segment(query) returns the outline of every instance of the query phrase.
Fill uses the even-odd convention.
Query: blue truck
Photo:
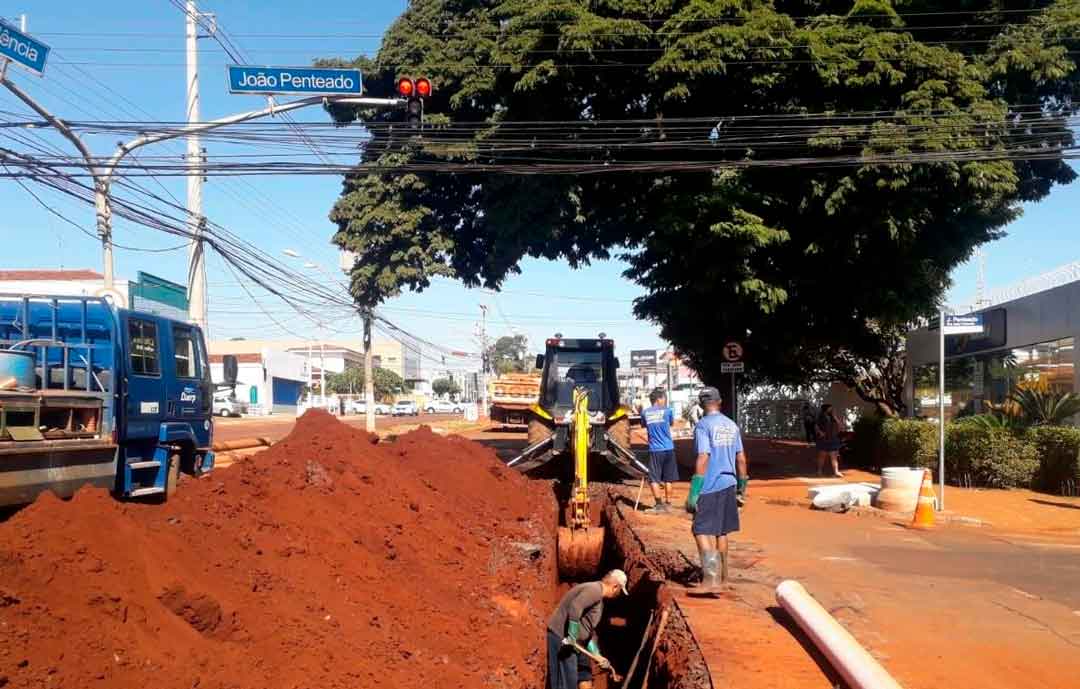
[[[204,338],[200,328],[188,322],[117,307],[102,298],[16,295],[0,295],[0,505],[27,504],[47,489],[65,498],[86,484],[106,487],[120,497],[156,496],[164,500],[176,489],[180,471],[196,476],[210,472],[214,466],[212,401],[214,391]],[[226,362],[226,382],[235,384],[235,361]]]

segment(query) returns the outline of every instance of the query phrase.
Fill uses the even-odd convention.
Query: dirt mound
[[[0,527],[0,686],[17,687],[333,688],[338,687],[531,687],[542,686],[543,618],[554,603],[556,580],[551,534],[554,511],[549,489],[504,468],[492,451],[458,437],[440,437],[424,427],[387,445],[322,413],[308,412],[284,442],[208,477],[184,482],[175,497],[163,506],[117,502],[103,491],[86,489],[67,503],[46,495]]]

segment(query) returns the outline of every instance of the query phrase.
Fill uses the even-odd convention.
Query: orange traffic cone
[[[911,528],[922,529],[929,529],[934,527],[935,523],[934,511],[935,495],[933,488],[931,473],[928,468],[925,471]]]

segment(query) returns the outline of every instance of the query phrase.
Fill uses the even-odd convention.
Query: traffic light
[[[405,119],[410,128],[417,129],[421,128],[423,124],[424,106],[423,99],[431,96],[433,89],[431,81],[423,76],[414,80],[410,77],[402,77],[397,80],[397,88],[399,95],[406,99]]]

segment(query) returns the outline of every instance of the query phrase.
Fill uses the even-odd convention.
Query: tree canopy
[[[340,373],[327,372],[326,387],[328,392],[340,394],[364,394],[365,379],[363,367],[349,367]],[[381,367],[374,367],[373,372],[373,381],[374,393],[377,400],[387,400],[398,394],[408,392],[408,387],[403,379],[397,373]]]
[[[488,348],[486,359],[489,369],[498,375],[513,372],[524,372],[532,368],[532,362],[527,362],[527,338],[523,335],[508,335],[498,337]]]
[[[451,378],[440,378],[432,381],[432,390],[438,397],[448,396],[452,397],[458,395],[461,391],[460,385],[456,381]]]
[[[627,275],[647,291],[635,305],[708,381],[719,374],[718,344],[728,336],[745,341],[751,381],[800,382],[817,377],[843,379],[888,411],[902,403],[894,380],[900,333],[908,322],[937,308],[953,268],[1020,214],[1020,203],[1038,200],[1076,176],[1063,156],[1074,144],[1069,124],[1080,90],[1073,55],[1080,52],[1080,0],[598,0],[415,0],[385,35],[376,58],[359,60],[370,92],[389,91],[398,74],[427,75],[436,84],[422,136],[393,124],[393,113],[358,112],[373,134],[360,171],[347,177],[331,216],[339,229],[333,240],[361,256],[351,273],[351,290],[360,305],[376,305],[406,289],[423,290],[436,275],[497,289],[526,256],[565,261],[571,268],[619,255],[629,261]]]

